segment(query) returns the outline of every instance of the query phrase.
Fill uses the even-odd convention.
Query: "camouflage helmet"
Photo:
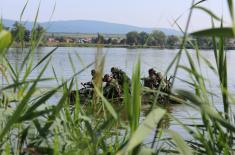
[[[155,73],[157,72],[153,69],[155,68],[152,68],[148,70],[149,74]]]
[[[95,69],[92,69],[91,71],[91,75],[94,76],[95,76],[96,72]]]
[[[109,74],[105,74],[103,78],[103,81],[106,82],[110,76]]]
[[[112,67],[111,70],[112,73],[114,73],[118,71],[119,69],[116,67]]]

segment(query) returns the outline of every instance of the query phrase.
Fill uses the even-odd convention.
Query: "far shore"
[[[114,48],[128,48],[132,49],[131,48],[135,49],[140,48],[151,48],[162,49],[166,49],[167,47],[154,46],[140,45],[120,45],[106,44],[102,44],[86,43],[71,43],[61,42],[59,43],[44,43],[40,44],[39,48],[40,47],[97,47]],[[15,48],[20,48],[22,47],[21,44],[17,43],[14,43],[12,47]],[[25,43],[24,45],[25,47],[29,47],[30,45],[30,43]],[[171,49],[178,49],[175,47],[171,47],[173,48],[168,48]]]
[[[170,47],[151,46],[143,45],[120,45],[104,44],[97,44],[87,43],[83,44],[79,43],[44,43],[39,46],[40,47],[93,47],[98,48],[96,47],[103,48],[120,48],[137,49],[151,48],[156,49],[179,49],[179,47],[178,46]],[[22,46],[20,44],[14,43],[12,47],[15,48],[22,48]],[[211,48],[199,48],[202,50],[214,50]],[[29,47],[30,45],[29,43],[25,43],[24,47]],[[227,48],[227,50],[235,50],[235,48]],[[189,49],[194,49],[192,48],[186,48]]]

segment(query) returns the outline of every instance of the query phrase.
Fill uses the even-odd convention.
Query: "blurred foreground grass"
[[[50,57],[57,49],[56,47],[51,51],[35,65],[33,58],[35,50],[40,43],[41,36],[37,41],[34,37],[38,14],[36,16],[29,48],[21,66],[13,67],[6,56],[6,54],[14,40],[11,36],[11,33],[3,29],[2,23],[0,26],[0,55],[1,63],[0,70],[2,75],[8,82],[7,86],[1,87],[0,92],[0,119],[0,154],[11,154],[82,154],[183,154],[187,155],[192,154],[234,154],[234,135],[235,131],[234,118],[234,114],[231,107],[235,100],[228,89],[227,72],[228,74],[226,52],[224,48],[224,39],[228,37],[234,37],[235,31],[235,25],[233,5],[233,0],[227,0],[228,9],[230,13],[232,23],[231,27],[223,27],[224,21],[208,9],[201,6],[204,1],[200,1],[196,3],[192,0],[192,6],[189,10],[188,23],[187,21],[185,31],[178,25],[180,29],[184,32],[181,48],[175,58],[166,70],[165,75],[174,65],[175,75],[180,68],[188,73],[191,78],[191,84],[196,92],[191,92],[184,90],[175,90],[177,94],[186,99],[181,103],[191,106],[196,109],[201,113],[202,123],[200,129],[196,124],[188,126],[157,105],[157,98],[160,92],[157,92],[155,101],[152,105],[144,121],[140,123],[141,101],[140,69],[141,61],[137,60],[132,76],[132,87],[130,92],[127,84],[125,88],[123,104],[118,109],[102,96],[101,82],[105,58],[97,49],[97,59],[91,64],[85,65],[83,70],[77,71],[73,68],[74,64],[71,59],[70,62],[75,74],[68,79],[60,80],[54,71],[54,77],[43,78],[45,70],[49,67]],[[194,61],[184,45],[187,41],[189,24],[194,9],[199,9],[211,17],[212,28],[195,32],[190,35],[211,37],[213,41],[215,65],[214,67],[208,58],[202,57],[198,48],[197,43],[191,43],[194,48],[198,58]],[[69,104],[68,95],[72,88],[78,89],[78,81],[76,77],[86,69],[94,64],[99,75],[95,81],[95,93],[91,103],[84,107],[80,104],[78,93],[75,103],[72,108]],[[208,91],[206,86],[208,81],[204,77],[200,69],[201,63],[205,63],[219,78],[223,109],[218,110],[211,99],[212,93]],[[182,126],[192,139],[183,139],[181,133],[163,128],[161,124],[164,117],[169,117]],[[57,86],[41,93],[37,93],[39,82],[56,80],[58,84]],[[148,145],[142,144],[145,139],[154,129],[156,134],[152,143]],[[190,66],[186,66],[178,65],[183,52],[187,55]],[[49,100],[59,91],[60,97],[56,103],[49,104]],[[34,79],[29,79],[30,74],[36,69],[40,70],[38,76]],[[214,21],[220,22],[221,26],[216,29],[214,25]],[[124,109],[127,118],[121,117]],[[22,51],[24,44],[22,40]]]

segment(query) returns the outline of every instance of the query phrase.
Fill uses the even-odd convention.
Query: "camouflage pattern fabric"
[[[114,79],[113,79],[109,82],[107,82],[103,90],[103,93],[105,97],[109,99],[114,98],[120,97],[120,88],[117,81]]]

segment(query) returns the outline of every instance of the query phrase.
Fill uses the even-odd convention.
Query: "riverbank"
[[[67,43],[61,42],[63,43],[42,43],[38,46],[41,47],[91,47],[98,48],[96,47],[113,48],[120,48],[137,49],[143,49],[147,48],[160,49],[179,49],[179,47],[178,46],[170,47],[166,46],[166,47],[155,46],[139,45],[121,45],[103,44],[84,43]],[[19,43],[13,43],[12,47],[15,48],[22,48],[22,45]],[[29,47],[31,46],[30,43],[25,42],[23,46],[25,47]],[[212,50],[214,49],[207,47],[209,48],[204,47],[203,48],[199,48],[199,49],[204,50]],[[225,47],[226,50],[235,50],[235,47]],[[188,47],[187,49],[194,49],[189,47]]]
[[[140,48],[152,48],[161,49],[165,49],[165,47],[155,46],[138,45],[133,46],[127,45],[120,45],[104,44],[100,44],[86,43],[80,44],[82,43],[67,43],[62,42],[58,43],[44,43],[40,44],[40,47],[97,47],[114,48],[128,48],[132,49],[131,48],[135,49]],[[22,45],[18,43],[14,43],[12,47],[15,48],[21,48],[22,46]],[[29,47],[31,46],[30,43],[24,43],[24,47]],[[176,49],[176,47],[174,48],[168,48],[171,49]]]
[[[63,47],[98,47],[113,48],[149,48],[164,49],[164,47],[157,46],[153,46],[139,45],[132,46],[130,45],[120,45],[104,44],[95,44],[89,43],[85,44],[73,43],[48,43],[43,46],[50,47],[56,47],[54,46]]]

